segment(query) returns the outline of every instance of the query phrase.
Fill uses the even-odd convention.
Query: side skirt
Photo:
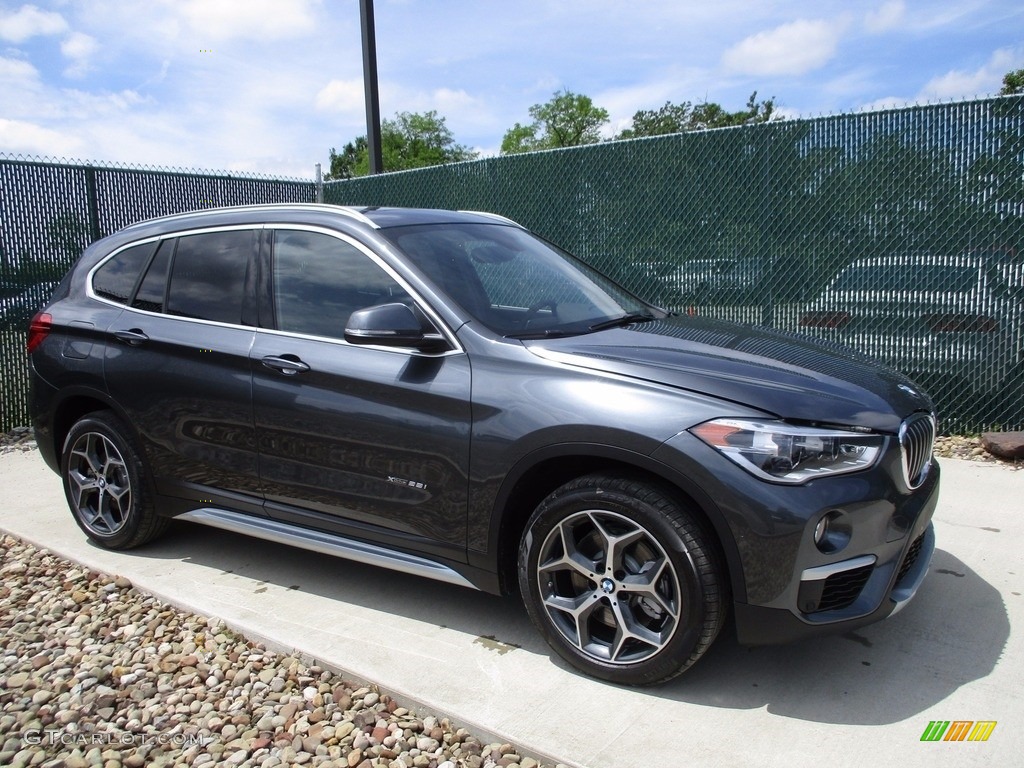
[[[201,508],[179,515],[176,519],[187,520],[214,527],[308,550],[474,589],[479,589],[464,577],[445,565],[414,555],[336,535],[231,511],[213,508]]]

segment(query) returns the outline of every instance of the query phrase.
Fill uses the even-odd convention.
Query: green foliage
[[[478,153],[456,142],[443,117],[433,110],[424,113],[398,112],[393,120],[383,120],[381,126],[381,150],[384,172],[413,169],[475,159]],[[360,136],[352,142],[347,143],[340,154],[333,147],[330,152],[330,168],[325,180],[347,179],[369,174],[369,156],[367,136]]]
[[[332,146],[330,153],[329,172],[324,176],[324,180],[335,180],[348,179],[368,173],[368,145],[366,136],[360,136],[352,142],[348,142],[344,147],[341,153],[337,153]],[[362,172],[357,174],[356,170],[362,163]]]
[[[715,128],[763,123],[777,119],[774,97],[758,103],[756,90],[749,98],[745,109],[730,113],[717,103],[707,102],[694,105],[690,102],[675,104],[668,102],[658,110],[640,110],[634,114],[632,127],[622,131],[616,138],[627,139],[662,135]]]
[[[52,274],[58,276],[63,275],[77,259],[89,244],[90,236],[88,223],[83,217],[70,211],[65,211],[52,219],[47,226],[47,237],[55,258],[46,260],[44,264]]]
[[[501,145],[501,153],[506,155],[531,151],[542,148],[540,140],[537,134],[539,127],[535,124],[525,126],[517,122],[514,126],[505,133]]]
[[[1024,93],[1024,69],[1020,69],[1006,73],[1003,79],[1003,86],[1000,91],[1000,95],[1008,95]]]
[[[600,142],[600,128],[608,122],[609,116],[607,110],[596,106],[589,97],[566,90],[556,92],[548,102],[531,106],[529,111],[534,123],[525,126],[517,123],[505,133],[501,147],[502,154],[512,154],[543,149],[578,146]]]

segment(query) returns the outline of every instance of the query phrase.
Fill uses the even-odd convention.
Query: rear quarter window
[[[125,304],[130,299],[144,267],[145,267],[157,243],[151,242],[127,248],[117,253],[94,272],[92,283],[93,290],[96,295],[114,302]]]

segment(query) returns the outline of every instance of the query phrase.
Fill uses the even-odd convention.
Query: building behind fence
[[[505,157],[326,184],[322,192],[327,203],[434,207],[493,211],[509,217],[568,249],[639,293],[677,311],[809,333],[853,346],[911,374],[937,398],[947,432],[1024,425],[1024,99],[1017,96],[683,134]],[[313,201],[318,191],[310,182],[22,162],[0,158],[0,254],[5,292],[54,280],[89,241],[134,221],[165,213],[239,203]],[[3,405],[0,429],[25,421],[23,329],[26,318],[15,314],[17,333],[5,328],[0,347]]]

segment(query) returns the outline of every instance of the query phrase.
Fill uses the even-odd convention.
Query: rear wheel
[[[726,609],[717,554],[696,518],[657,486],[622,477],[592,474],[569,483],[548,496],[532,515],[524,533],[519,562],[520,586],[530,617],[553,649],[574,666],[591,675],[621,684],[646,685],[668,681],[692,665],[708,648],[721,629]]]
[[[101,412],[88,415],[76,423],[67,435],[62,452],[62,474],[66,498],[76,522],[89,538],[101,546],[111,549],[128,549],[146,543],[164,532],[170,520],[156,515],[143,459],[123,422],[110,412]]]

